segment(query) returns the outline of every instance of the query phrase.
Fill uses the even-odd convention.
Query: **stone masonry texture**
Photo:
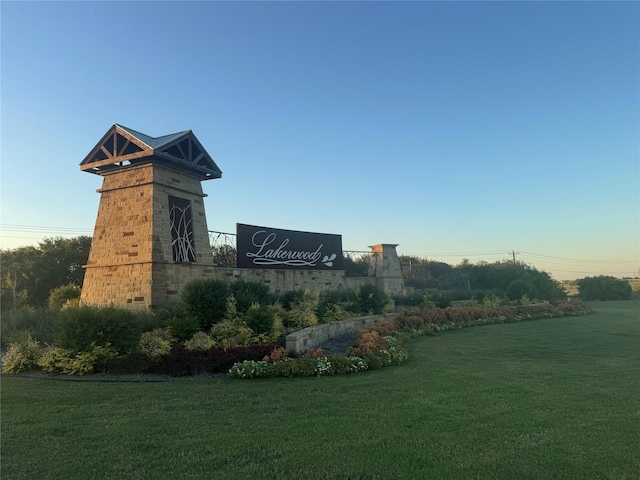
[[[104,175],[102,188],[98,191],[101,195],[90,254],[86,269],[81,299],[83,304],[101,306],[113,305],[137,309],[147,309],[167,303],[177,298],[182,287],[190,280],[212,275],[213,269],[204,205],[204,196],[199,179],[168,167],[149,163],[115,171]],[[171,232],[169,216],[169,195],[191,201],[196,261],[192,263],[177,263],[173,261]]]

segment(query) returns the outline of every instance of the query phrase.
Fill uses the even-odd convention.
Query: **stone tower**
[[[99,208],[80,301],[87,305],[105,306],[110,305],[136,309],[148,309],[176,300],[182,287],[190,280],[210,276],[213,272],[213,263],[208,236],[201,181],[221,177],[221,171],[190,130],[154,138],[115,123],[80,164],[81,170],[103,176]]]

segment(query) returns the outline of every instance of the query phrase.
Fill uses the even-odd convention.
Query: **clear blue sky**
[[[236,222],[342,235],[345,250],[363,250],[376,243],[397,243],[399,254],[414,254],[454,264],[464,259],[494,261],[521,252],[515,257],[564,280],[600,274],[631,276],[640,270],[640,4],[636,2],[325,2],[57,2],[38,3],[2,1],[1,6],[1,154],[1,245],[6,249],[34,243],[46,236],[92,234],[102,178],[81,172],[78,165],[114,122],[156,137],[190,128],[224,172],[222,179],[204,182],[209,229],[234,233]]]

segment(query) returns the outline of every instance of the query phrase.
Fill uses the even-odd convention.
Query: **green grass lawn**
[[[103,383],[62,381],[2,376],[1,445],[1,479],[153,479],[157,478],[248,479],[561,479],[640,479],[640,301],[595,303],[593,315],[470,328],[408,341],[409,361],[401,366],[341,377],[255,380],[224,379],[158,383]]]

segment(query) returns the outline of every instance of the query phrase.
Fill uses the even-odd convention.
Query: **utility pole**
[[[520,253],[518,252],[512,251],[513,263],[514,267],[516,264],[516,258],[515,256]]]

